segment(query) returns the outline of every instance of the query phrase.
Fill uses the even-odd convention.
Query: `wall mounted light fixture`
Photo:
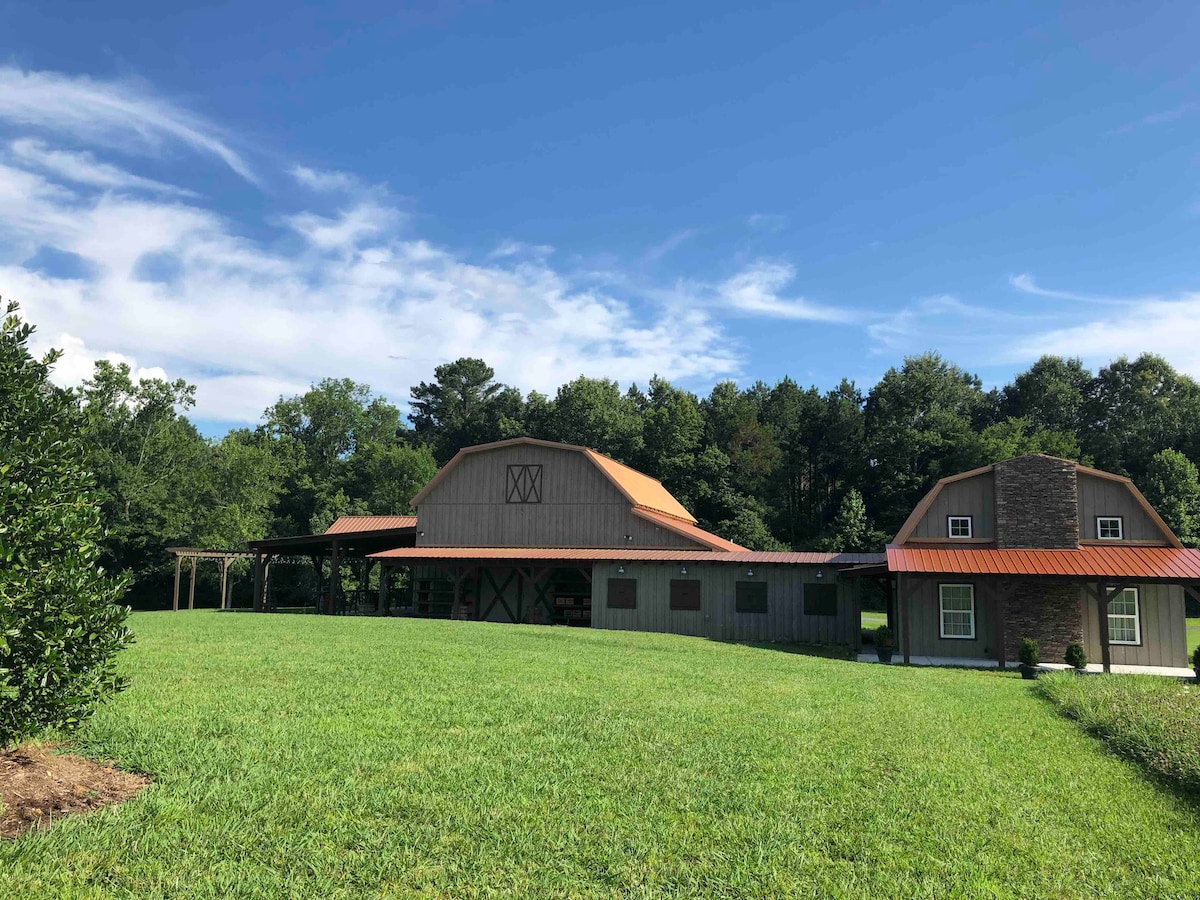
[[[746,573],[748,577],[753,577],[754,573],[752,569],[748,569]]]
[[[619,566],[618,569],[618,574],[622,574],[622,576],[625,572],[625,570],[623,566]]]
[[[687,570],[686,566],[682,566],[680,572],[683,575],[687,575]]]

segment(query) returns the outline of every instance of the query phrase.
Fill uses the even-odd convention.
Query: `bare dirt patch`
[[[0,838],[15,837],[38,825],[48,826],[58,819],[67,815],[84,813],[131,798],[150,783],[144,776],[128,773],[75,755],[54,753],[54,745],[28,743],[0,756]]]

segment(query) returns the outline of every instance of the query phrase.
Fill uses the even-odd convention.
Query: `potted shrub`
[[[877,655],[880,662],[886,663],[890,663],[892,659],[895,645],[894,637],[891,629],[887,625],[883,625],[874,630],[874,642]]]
[[[1086,669],[1087,659],[1085,651],[1082,645],[1078,643],[1072,643],[1066,649],[1064,658],[1066,663],[1073,667],[1076,673],[1084,673]]]
[[[1019,652],[1020,670],[1023,678],[1029,680],[1036,679],[1038,674],[1039,654],[1039,648],[1037,642],[1030,638],[1026,637],[1022,639]]]

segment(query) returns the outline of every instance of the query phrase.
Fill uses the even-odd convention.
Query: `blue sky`
[[[933,348],[998,385],[1046,351],[1081,356],[1091,365],[1149,350],[1200,376],[1200,296],[1197,275],[1200,8],[1194,4],[482,3],[355,4],[353,10],[269,3],[196,6],[112,3],[96,6],[0,3],[0,294],[20,300],[45,344],[67,349],[57,377],[77,382],[100,356],[127,360],[141,372],[187,378],[200,386],[195,417],[213,434],[325,375],[356,377],[398,402],[441,361],[482,355],[505,382],[546,391],[581,373],[644,383],[655,371],[701,393],[721,378],[774,381],[785,374],[827,388],[846,375],[867,387],[903,356]]]

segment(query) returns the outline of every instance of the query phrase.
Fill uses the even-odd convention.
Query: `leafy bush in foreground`
[[[1063,672],[1039,679],[1035,689],[1059,708],[1062,713],[1105,742],[1113,751],[1134,761],[1148,771],[1194,797],[1200,797],[1200,692],[1195,687],[1176,680],[1151,676],[1117,675],[1081,678]]]
[[[129,609],[117,605],[126,584],[105,574],[98,564],[102,534],[99,509],[93,498],[91,477],[82,462],[76,431],[76,411],[66,395],[49,383],[48,374],[56,353],[39,362],[27,350],[32,328],[17,317],[15,304],[9,304],[0,326],[0,749],[50,728],[70,727],[88,715],[96,704],[122,687],[114,668],[114,655],[130,641],[125,621]]]

